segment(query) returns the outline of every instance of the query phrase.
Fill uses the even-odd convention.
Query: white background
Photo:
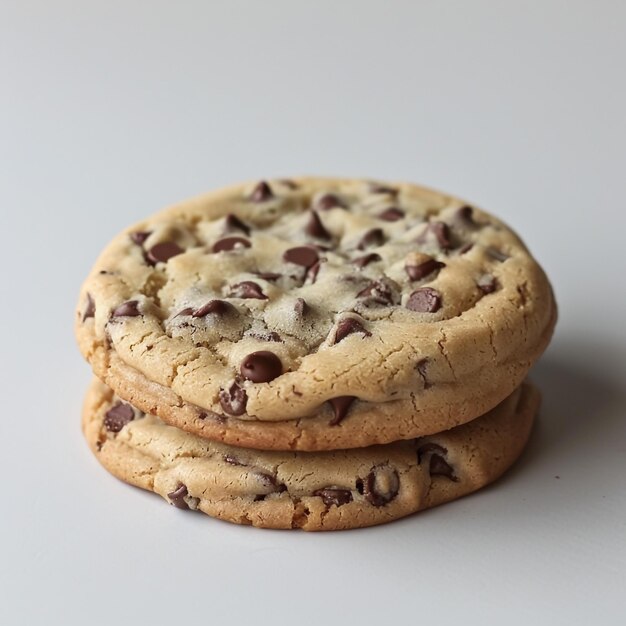
[[[626,3],[615,1],[280,2],[219,2],[4,0],[0,2],[0,288],[1,358],[0,469],[0,621],[1,625],[148,624],[393,624],[624,624],[626,619],[626,309],[625,305]],[[414,180],[463,196],[506,219],[523,236],[554,282],[561,314],[555,340],[534,374],[545,396],[540,422],[520,463],[500,482],[477,495],[384,527],[353,532],[318,534],[256,530],[182,512],[107,475],[90,455],[79,430],[79,408],[90,374],[73,343],[73,310],[80,283],[102,247],[118,230],[169,203],[238,180],[304,173]]]

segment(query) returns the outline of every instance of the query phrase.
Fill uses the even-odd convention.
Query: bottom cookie
[[[121,480],[157,493],[178,508],[199,510],[214,517],[236,523],[276,529],[335,530],[370,526],[385,523],[468,494],[495,480],[517,459],[527,441],[540,401],[539,391],[526,382],[493,410],[473,421],[444,432],[417,439],[363,448],[318,452],[285,452],[252,450],[209,441],[165,424],[154,416],[144,414],[118,399],[110,388],[95,379],[88,390],[83,409],[83,429],[91,449],[104,467]]]

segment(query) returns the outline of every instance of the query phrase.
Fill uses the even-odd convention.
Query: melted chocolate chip
[[[334,343],[337,344],[349,335],[356,333],[361,333],[366,337],[371,336],[371,332],[365,329],[359,321],[353,318],[343,318],[338,324],[335,334]]]
[[[192,307],[186,307],[176,314],[172,319],[183,316],[188,316],[193,314],[194,310]]]
[[[239,416],[245,413],[248,398],[245,390],[235,381],[228,390],[221,389],[219,393],[219,401],[223,410],[230,415]]]
[[[256,383],[270,382],[282,374],[282,364],[280,360],[274,353],[267,351],[257,351],[246,356],[243,360],[240,366],[241,375],[246,379]]]
[[[371,263],[376,262],[381,260],[381,256],[376,253],[370,253],[352,260],[351,262],[358,267],[361,268],[365,267]]]
[[[140,316],[141,314],[138,308],[138,301],[132,300],[124,303],[115,308],[112,313],[112,317],[129,317]]]
[[[225,219],[224,228],[224,233],[230,233],[236,231],[240,231],[247,235],[251,234],[250,233],[250,227],[233,214],[228,214]]]
[[[405,270],[408,276],[411,281],[417,281],[422,279],[437,270],[445,267],[445,263],[443,263],[431,258],[418,265],[411,265],[409,264],[405,265]]]
[[[441,297],[438,291],[431,288],[425,287],[417,290],[412,293],[407,301],[406,306],[407,309],[418,312],[435,312],[441,308]]]
[[[398,493],[400,484],[398,474],[396,470],[391,468],[387,465],[375,466],[362,483],[363,495],[372,505],[378,507],[383,506],[395,498]]]
[[[450,231],[449,227],[446,223],[439,221],[435,222],[431,222],[417,239],[417,243],[424,243],[427,241],[429,233],[433,234],[440,248],[447,250],[453,247],[450,237]]]
[[[468,252],[472,249],[474,245],[472,242],[469,242],[464,244],[460,249],[459,247],[458,254],[462,255]]]
[[[384,243],[384,234],[381,228],[373,228],[365,233],[362,237],[357,245],[357,249],[363,250],[369,247],[380,246]]]
[[[267,296],[263,293],[261,288],[258,284],[251,281],[244,281],[242,282],[231,286],[231,289],[229,293],[229,297],[233,297],[247,299],[267,299]]]
[[[137,231],[130,234],[130,237],[133,242],[138,245],[141,246],[150,235],[152,231]]]
[[[147,253],[147,258],[150,263],[154,265],[160,262],[166,263],[171,258],[184,252],[184,250],[174,242],[168,241],[154,245]]]
[[[219,240],[213,245],[212,250],[213,253],[216,253],[224,251],[231,251],[237,248],[250,248],[251,246],[250,241],[244,238],[240,237],[232,236],[234,237],[227,237]]]
[[[188,496],[188,492],[187,488],[184,484],[180,483],[175,490],[167,494],[168,497],[173,505],[177,508],[184,510],[188,510],[189,508],[184,498]]]
[[[387,306],[388,305],[392,305],[394,301],[394,296],[392,290],[388,284],[381,280],[373,281],[357,294],[357,298],[366,298],[369,302]]]
[[[385,221],[394,222],[403,219],[405,216],[405,212],[400,209],[396,207],[390,207],[378,215],[378,218]]]
[[[486,250],[487,255],[498,261],[503,262],[507,260],[509,256],[499,250],[489,246]]]
[[[493,276],[489,275],[485,275],[478,278],[477,285],[481,292],[486,295],[491,293],[495,291],[497,287],[497,281]]]
[[[330,420],[329,425],[334,426],[340,423],[346,416],[352,404],[356,400],[356,396],[341,396],[328,400],[334,412],[334,417]]]
[[[339,506],[349,503],[353,500],[352,494],[350,490],[336,487],[324,487],[326,488],[319,489],[313,492],[314,497],[315,496],[321,497],[326,506],[330,506],[334,505]]]
[[[305,232],[312,237],[320,239],[330,239],[331,235],[324,226],[320,218],[318,213],[316,211],[312,211],[309,219],[305,227]]]
[[[195,310],[192,314],[195,318],[203,317],[209,314],[214,314],[220,316],[226,315],[230,312],[234,311],[234,307],[230,303],[217,299],[215,300],[211,300],[202,306]]]
[[[82,321],[85,322],[85,320],[89,318],[93,318],[95,314],[95,303],[91,295],[92,294],[87,293],[87,298],[86,296],[87,303],[82,317]]]
[[[266,272],[255,272],[254,274],[260,278],[269,282],[273,282],[281,278],[282,274],[278,273]]]
[[[318,261],[313,265],[309,268],[308,268],[303,281],[310,281],[311,284],[314,284],[316,282],[318,273],[319,273],[322,264]]]
[[[124,426],[134,419],[135,416],[133,408],[129,405],[121,402],[118,402],[117,404],[107,411],[103,422],[106,429],[110,432],[119,433]]]
[[[260,181],[253,190],[250,196],[250,200],[257,203],[264,202],[273,198],[274,196],[271,187],[264,181]]]
[[[313,247],[303,246],[292,248],[285,251],[283,255],[283,260],[308,268],[310,268],[318,262],[319,258],[317,251]]]
[[[303,298],[297,298],[294,304],[294,311],[298,317],[302,317],[308,312],[309,308],[306,302]]]
[[[333,208],[347,208],[346,204],[337,196],[329,193],[330,194],[325,194],[319,198],[315,204],[315,207],[319,210],[324,211],[329,210]]]

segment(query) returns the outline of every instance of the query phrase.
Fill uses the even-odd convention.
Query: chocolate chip
[[[472,249],[474,245],[472,242],[469,242],[464,244],[460,249],[459,247],[458,254],[462,255],[468,252]]]
[[[133,242],[138,245],[141,246],[150,235],[152,231],[137,231],[130,234],[130,237]]]
[[[395,196],[399,193],[398,189],[392,188],[392,187],[376,183],[371,183],[369,186],[370,193],[375,194],[385,194]]]
[[[273,198],[273,194],[272,190],[268,184],[264,181],[260,181],[253,190],[250,196],[250,200],[257,203],[264,202]]]
[[[400,482],[397,471],[385,464],[381,465],[375,466],[362,483],[363,495],[372,505],[378,507],[383,506],[395,498],[399,491]]]
[[[286,261],[308,268],[312,267],[319,259],[318,253],[313,247],[303,246],[292,248],[285,251],[282,258]]]
[[[437,270],[445,267],[445,263],[440,262],[432,258],[431,258],[418,265],[405,264],[405,270],[408,276],[411,281],[417,281],[422,279]]]
[[[243,360],[240,366],[240,372],[244,378],[253,382],[258,383],[270,382],[282,374],[282,364],[280,360],[274,353],[267,351],[257,351],[246,356]]]
[[[227,237],[219,240],[213,245],[212,250],[213,253],[216,253],[224,251],[231,251],[237,248],[250,248],[251,246],[250,241],[244,238],[240,237],[232,236],[234,237]]]
[[[337,344],[350,334],[361,333],[366,337],[371,336],[371,332],[365,329],[359,321],[353,318],[344,318],[339,322],[335,333],[334,344]]]
[[[503,262],[507,260],[509,256],[499,250],[492,247],[486,248],[486,252],[489,256],[498,261]]]
[[[235,381],[228,390],[222,389],[219,393],[219,401],[223,410],[230,415],[239,416],[245,413],[248,398],[245,390]]]
[[[184,252],[184,250],[174,242],[170,241],[162,242],[155,245],[147,252],[147,258],[151,264],[155,265],[159,262],[165,263],[171,258]]]
[[[167,494],[168,497],[173,505],[177,508],[184,510],[189,510],[189,507],[186,502],[184,498],[188,496],[188,492],[187,488],[184,484],[180,483],[174,491]]]
[[[274,331],[270,331],[267,329],[262,330],[264,331],[258,332],[249,332],[248,335],[249,336],[262,341],[277,342],[281,342],[283,341],[280,335]]]
[[[231,465],[240,466],[246,466],[246,464],[241,462],[235,457],[233,455],[227,454],[223,457],[223,460],[227,463]]]
[[[183,316],[188,316],[193,314],[194,310],[192,307],[187,307],[183,309],[172,318],[172,319]]]
[[[455,482],[459,480],[455,475],[453,469],[444,458],[447,453],[446,448],[433,442],[429,442],[424,444],[417,449],[417,456],[418,464],[421,464],[423,458],[426,454],[430,454],[429,467],[429,474],[433,476],[437,475],[444,476]]]
[[[416,364],[416,368],[419,374],[423,381],[424,385],[424,390],[429,388],[433,385],[427,378],[427,371],[428,359],[422,359]]]
[[[337,196],[329,193],[322,196],[316,201],[315,206],[318,210],[324,211],[329,210],[333,208],[347,208],[346,204]]]
[[[215,300],[211,300],[202,306],[195,310],[192,314],[195,318],[203,317],[209,314],[214,314],[220,316],[226,315],[228,313],[234,311],[234,307],[230,303],[217,299]]]
[[[449,227],[446,223],[439,221],[431,222],[417,239],[417,243],[424,243],[427,241],[429,233],[433,234],[439,246],[439,247],[445,250],[452,248],[452,243],[450,237],[450,231]]]
[[[331,235],[324,226],[321,220],[317,211],[311,211],[309,219],[305,227],[305,232],[312,237],[320,239],[330,239]]]
[[[201,420],[205,420],[207,417],[207,413],[205,412],[200,412],[197,417]]]
[[[251,281],[244,281],[242,282],[231,286],[229,297],[232,297],[248,299],[267,299],[267,296],[262,291],[261,287],[257,284]]]
[[[302,317],[308,312],[309,308],[306,302],[303,298],[297,298],[294,304],[294,311],[298,317]]]
[[[276,477],[273,475],[265,472],[257,471],[255,474],[265,487],[271,488],[276,492],[283,492],[287,490],[287,487],[283,483],[279,483]]]
[[[287,187],[291,190],[294,190],[298,188],[298,184],[292,180],[288,179],[280,179],[280,183]]]
[[[341,396],[328,400],[334,412],[334,417],[330,420],[329,425],[334,426],[340,423],[346,416],[352,404],[356,400],[356,396]]]
[[[412,293],[407,301],[406,306],[407,309],[418,312],[435,312],[441,308],[441,297],[438,291],[431,288],[425,287],[417,290]]]
[[[390,286],[382,280],[378,280],[370,283],[362,290],[357,294],[357,298],[366,298],[369,302],[387,306],[394,303],[394,295]]]
[[[436,452],[442,454],[446,454],[447,450],[442,446],[433,442],[427,442],[417,448],[417,458],[418,464],[421,464],[424,455],[432,452]]]
[[[87,293],[87,298],[86,296],[87,303],[85,309],[83,313],[82,319],[83,323],[87,318],[93,318],[95,314],[95,303],[91,295],[92,294]]]
[[[112,313],[112,317],[129,317],[140,316],[141,314],[138,308],[138,300],[132,300],[124,303],[118,306]]]
[[[250,233],[250,227],[233,214],[228,214],[225,218],[224,229],[224,233],[230,233],[236,231],[240,231],[247,235],[251,234]]]
[[[260,278],[269,282],[273,282],[281,278],[282,274],[278,273],[266,272],[254,272],[254,274]]]
[[[382,245],[384,242],[384,234],[381,228],[373,228],[365,233],[362,237],[357,245],[357,249],[363,250],[369,247]]]
[[[304,278],[305,282],[309,281],[312,285],[316,282],[318,273],[319,273],[322,264],[318,261],[313,265],[309,268],[308,268]]]
[[[453,469],[443,457],[437,454],[432,454],[430,458],[429,471],[430,475],[433,476],[437,475],[444,476],[457,483],[458,479],[455,475]]]
[[[491,293],[495,291],[497,287],[497,281],[493,276],[489,275],[483,275],[478,279],[477,284],[478,288],[486,295]]]
[[[105,413],[104,425],[109,432],[119,433],[124,426],[134,419],[135,416],[133,408],[128,404],[119,402]]]
[[[334,487],[324,487],[326,488],[319,489],[313,492],[314,497],[315,496],[321,497],[325,505],[328,506],[334,505],[339,506],[349,503],[354,499],[350,490]]]
[[[466,205],[457,210],[455,213],[455,217],[462,223],[467,226],[471,226],[473,227],[477,225],[473,218],[473,207]]]
[[[360,268],[366,267],[368,265],[373,262],[381,261],[381,256],[376,253],[370,253],[352,260],[351,263],[355,265]]]
[[[403,219],[405,216],[405,212],[400,209],[396,207],[390,207],[378,215],[378,218],[385,221],[394,222]]]

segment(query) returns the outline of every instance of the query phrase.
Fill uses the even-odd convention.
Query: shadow
[[[625,371],[626,355],[617,351],[614,347],[568,338],[559,338],[531,371],[529,378],[542,392],[542,405],[527,447],[518,461],[497,483],[501,484],[514,478],[528,467],[548,458],[570,463],[576,458],[596,458],[599,463],[612,445],[626,446],[626,380],[620,378],[619,372]]]

